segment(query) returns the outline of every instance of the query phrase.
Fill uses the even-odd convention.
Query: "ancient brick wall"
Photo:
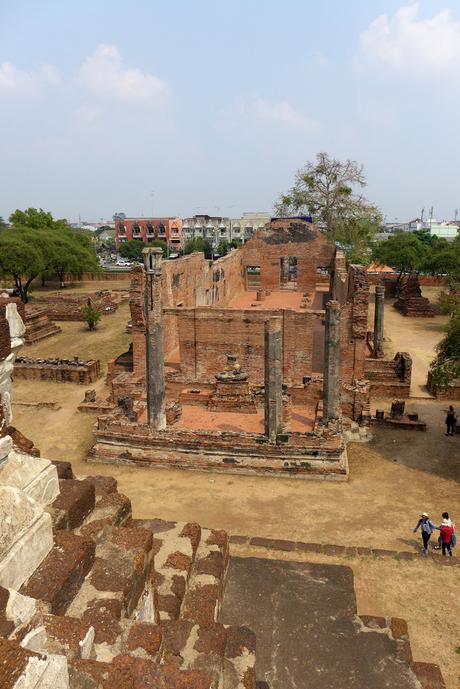
[[[240,252],[235,251],[211,264],[202,253],[194,253],[173,261],[163,261],[161,265],[162,271],[163,305],[165,310],[163,323],[164,337],[164,351],[166,358],[179,347],[178,312],[167,309],[187,309],[208,304],[225,305],[243,288],[243,282]],[[132,268],[131,277],[130,305],[132,325],[133,353],[133,370],[137,372],[145,372],[145,342],[144,299],[143,295],[144,275],[143,267],[139,265]]]
[[[89,384],[95,382],[101,375],[100,360],[90,360],[86,361],[59,359],[34,359],[26,357],[17,357],[14,369],[14,375],[16,379],[37,380],[41,380],[55,382],[68,382],[82,384]]]
[[[105,314],[113,312],[117,309],[119,301],[123,299],[118,295],[113,295],[109,290],[103,290],[98,292],[77,294],[67,294],[58,292],[48,295],[37,296],[34,301],[34,304],[46,307],[47,315],[51,320],[74,321],[84,321],[81,310],[89,300]]]
[[[280,290],[280,262],[282,258],[296,257],[297,261],[297,290],[310,292],[314,291],[316,284],[326,279],[318,272],[318,268],[329,268],[336,249],[317,228],[311,224],[303,221],[285,220],[277,220],[268,224],[241,248],[243,271],[244,275],[248,266],[260,266],[260,288],[266,289]]]
[[[386,282],[396,282],[398,278],[398,273],[371,273],[367,272],[369,285],[376,285],[383,284]],[[440,287],[446,285],[446,278],[427,275],[419,275],[418,279],[421,286]]]
[[[333,273],[331,277],[332,289],[334,297],[341,305],[341,371],[342,383],[350,383],[364,378],[364,365],[366,350],[368,315],[369,288],[365,269],[361,266],[351,265],[346,273],[343,253],[337,251]]]
[[[412,365],[412,360],[409,354],[404,352],[398,352],[392,360],[378,359],[369,358],[365,359],[364,370],[366,379],[370,381],[370,391],[371,397],[378,398],[388,398],[392,397],[407,398],[410,396],[410,392]]]
[[[283,370],[284,382],[289,385],[301,384],[305,376],[311,376],[312,372],[315,324],[323,319],[324,313],[320,311],[269,310],[259,311],[201,307],[178,312],[181,370],[185,379],[202,383],[214,381],[214,375],[224,368],[227,354],[236,355],[243,371],[249,374],[250,381],[252,385],[262,384],[264,379],[264,322],[272,316],[283,316]]]

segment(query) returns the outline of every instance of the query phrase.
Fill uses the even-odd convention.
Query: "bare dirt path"
[[[392,356],[399,351],[409,352],[413,361],[411,385],[411,397],[430,397],[426,384],[427,374],[430,363],[435,355],[435,347],[443,336],[445,326],[448,321],[448,316],[436,316],[432,318],[413,318],[405,317],[393,307],[394,299],[385,299],[384,328],[385,337],[384,350],[387,357]],[[423,295],[434,303],[439,292],[439,288],[423,288]],[[372,295],[369,313],[369,326],[373,329],[374,307],[374,299]]]

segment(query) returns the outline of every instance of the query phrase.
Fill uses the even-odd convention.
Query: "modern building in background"
[[[144,217],[130,218],[121,213],[114,216],[115,224],[115,239],[117,248],[124,242],[130,240],[138,240],[146,243],[156,240],[161,240],[166,242],[170,251],[179,251],[182,247],[182,219],[175,217]]]
[[[184,242],[198,238],[208,239],[215,248],[221,242],[225,240],[229,242],[233,240],[238,240],[243,243],[252,237],[255,232],[269,222],[271,217],[270,213],[259,213],[249,212],[244,214],[239,218],[231,218],[223,216],[212,216],[205,214],[201,214],[183,219],[183,238]]]

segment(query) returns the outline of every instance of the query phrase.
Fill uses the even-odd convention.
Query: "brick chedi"
[[[34,305],[27,304],[25,307],[25,316],[24,320],[26,328],[25,340],[26,344],[32,344],[36,342],[60,333],[61,329],[58,325],[49,319],[46,307],[38,307]]]
[[[404,280],[402,284],[399,296],[393,306],[404,315],[411,317],[432,317],[437,314],[435,308],[427,298],[423,297],[418,278],[416,275],[408,275]]]

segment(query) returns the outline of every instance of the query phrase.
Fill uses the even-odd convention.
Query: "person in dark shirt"
[[[447,414],[445,422],[447,429],[446,436],[453,436],[455,432],[456,418],[456,414],[452,405],[450,405]]]
[[[415,533],[421,526],[421,531],[423,543],[423,552],[426,557],[428,554],[428,543],[432,534],[434,530],[439,528],[432,523],[427,513],[423,512],[420,517],[418,521],[416,526],[413,531]]]

